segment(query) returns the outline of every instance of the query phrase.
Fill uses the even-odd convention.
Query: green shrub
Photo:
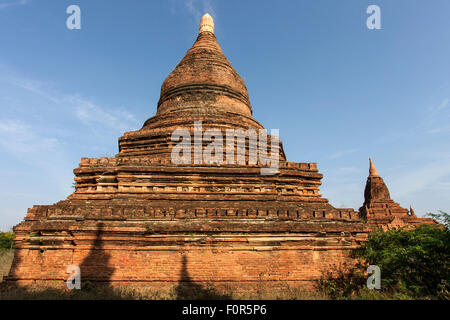
[[[450,244],[449,215],[441,211],[431,216],[440,222],[442,226],[422,225],[414,229],[395,229],[387,231],[378,230],[369,234],[368,240],[352,252],[352,256],[360,262],[353,266],[336,266],[324,272],[318,284],[319,289],[329,297],[335,299],[450,299]],[[366,286],[367,275],[366,270],[369,265],[377,265],[381,270],[381,290],[369,290]]]
[[[9,249],[13,248],[14,243],[13,241],[14,237],[14,233],[12,232],[0,232],[0,250],[3,249]]]
[[[377,231],[369,235],[368,241],[353,252],[354,256],[369,264],[379,266],[381,270],[382,289],[387,290],[401,292],[416,298],[427,297],[434,297],[444,299],[449,299],[450,283],[450,231],[446,228],[429,225],[422,225],[412,230],[398,229],[386,231]]]
[[[363,265],[358,264],[353,266],[344,264],[339,266],[335,265],[322,273],[322,276],[318,282],[317,286],[319,291],[323,293],[331,299],[348,299],[355,295],[363,288],[366,282],[365,270]]]
[[[450,229],[450,214],[448,214],[445,212],[440,210],[439,209],[437,214],[431,213],[427,213],[427,217],[428,216],[436,220],[443,225],[448,229]]]

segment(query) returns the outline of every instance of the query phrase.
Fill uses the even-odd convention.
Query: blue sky
[[[280,128],[280,137],[289,161],[316,162],[324,176],[321,192],[333,205],[359,208],[363,201],[363,191],[368,172],[368,156],[372,157],[379,172],[389,187],[392,197],[404,207],[413,206],[419,215],[440,209],[450,213],[450,2],[446,0],[425,1],[333,0],[276,1],[254,0],[127,1],[85,0],[0,0],[0,230],[6,230],[19,222],[33,204],[50,204],[66,198],[72,191],[73,171],[82,157],[114,156],[118,151],[117,140],[123,132],[139,129],[146,119],[154,115],[161,85],[195,40],[201,15],[208,11],[215,20],[217,38],[225,54],[246,82],[256,119],[269,129]],[[66,8],[74,3],[81,7],[81,30],[68,30]],[[366,9],[371,3],[381,7],[381,30],[368,30]]]

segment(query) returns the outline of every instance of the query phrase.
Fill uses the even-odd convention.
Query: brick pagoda
[[[322,175],[318,171],[316,163],[287,162],[281,143],[276,151],[279,155],[279,169],[275,175],[261,175],[262,162],[253,163],[249,160],[250,146],[246,139],[244,164],[209,164],[205,163],[175,164],[170,157],[175,143],[171,137],[175,129],[182,129],[194,134],[196,123],[201,122],[203,130],[214,129],[224,133],[228,129],[263,129],[262,125],[254,119],[248,93],[244,82],[224,55],[215,37],[213,19],[207,14],[202,19],[197,39],[181,61],[163,83],[156,115],[147,120],[140,130],[125,133],[119,140],[119,153],[113,158],[83,158],[75,173],[76,191],[65,200],[52,205],[39,205],[29,209],[24,221],[15,227],[16,247],[14,262],[7,281],[21,285],[60,283],[65,286],[67,266],[80,266],[82,281],[100,281],[115,285],[145,285],[166,288],[182,282],[219,285],[225,284],[244,288],[261,283],[285,282],[295,286],[310,287],[330,265],[350,261],[348,253],[366,239],[371,227],[384,227],[431,222],[417,218],[390,199],[389,191],[372,164],[365,192],[365,202],[360,212],[347,208],[335,208],[319,194]]]

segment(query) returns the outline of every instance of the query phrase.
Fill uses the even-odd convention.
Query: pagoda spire
[[[410,215],[412,216],[416,216],[415,213],[414,209],[413,208],[411,204],[410,206]]]
[[[375,176],[379,177],[379,175],[376,168],[375,167],[373,163],[371,158],[369,158],[370,165],[369,172],[369,176],[373,177]]]
[[[214,21],[210,14],[206,13],[200,20],[199,32],[195,42],[182,59],[164,81],[161,87],[160,97],[157,108],[157,116],[174,112],[182,112],[188,110],[203,114],[208,110],[214,112],[229,112],[228,119],[231,113],[247,118],[252,118],[252,110],[247,89],[244,82],[223,53],[214,33]],[[254,123],[251,127],[260,127],[261,125]],[[243,129],[246,125],[239,124]]]

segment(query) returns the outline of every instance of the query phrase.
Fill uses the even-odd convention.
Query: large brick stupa
[[[224,133],[227,129],[260,130],[264,127],[252,117],[252,108],[244,82],[224,55],[215,37],[213,19],[207,14],[202,19],[198,36],[194,44],[162,85],[156,115],[146,121],[140,130],[125,133],[119,140],[119,153],[113,158],[83,158],[75,173],[76,191],[65,200],[52,205],[39,205],[29,209],[24,221],[15,227],[16,249],[13,265],[7,281],[22,285],[63,283],[68,277],[67,268],[72,265],[81,267],[81,281],[100,281],[115,285],[146,285],[158,287],[172,286],[180,282],[246,287],[262,283],[286,282],[295,286],[310,287],[330,265],[350,262],[349,251],[366,239],[371,227],[404,226],[433,221],[419,219],[391,200],[386,186],[372,165],[365,192],[366,201],[359,212],[348,208],[335,208],[318,193],[322,176],[318,171],[316,163],[296,163],[287,161],[281,143],[275,150],[280,160],[275,174],[260,174],[265,162],[260,159],[255,163],[250,160],[251,145],[246,139],[244,163],[197,163],[194,158],[188,163],[173,163],[172,152],[174,147],[173,132],[181,129],[194,134],[199,122],[201,133],[212,128]],[[207,143],[200,141],[200,149],[207,149]],[[233,143],[233,150],[238,148],[237,139]],[[194,139],[189,145],[199,143]]]

